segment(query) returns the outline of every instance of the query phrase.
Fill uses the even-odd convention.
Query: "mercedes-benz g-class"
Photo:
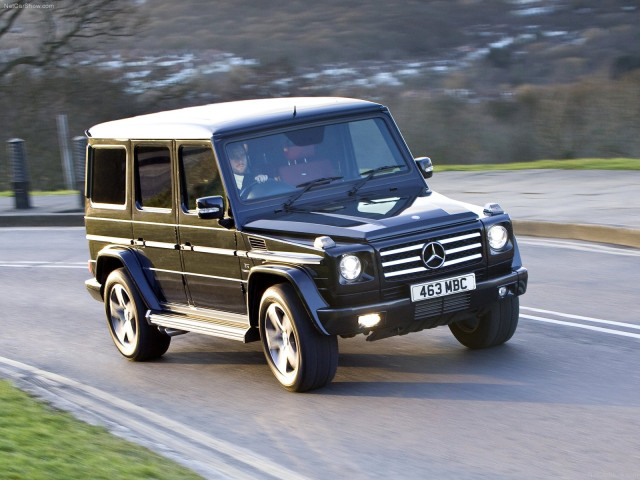
[[[123,356],[139,361],[163,356],[173,335],[195,332],[248,342],[261,341],[270,370],[287,390],[305,391],[324,386],[333,379],[338,363],[338,338],[364,334],[369,341],[446,325],[464,346],[480,349],[504,343],[512,336],[518,323],[519,297],[527,288],[527,271],[522,265],[510,218],[496,203],[478,207],[452,200],[431,190],[427,184],[433,168],[429,157],[413,158],[387,108],[368,101],[337,98],[281,98],[222,103],[162,112],[99,124],[87,130],[86,227],[92,278],[85,283],[89,292],[104,304],[111,338]]]

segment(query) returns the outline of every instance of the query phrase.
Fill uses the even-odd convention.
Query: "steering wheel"
[[[259,181],[253,180],[248,184],[244,186],[243,186],[239,193],[239,195],[242,199],[246,199],[253,189],[258,185],[259,185]]]
[[[250,182],[249,184],[241,189],[239,193],[242,200],[252,200],[264,197],[268,197],[281,194],[288,193],[295,191],[296,189],[290,185],[284,182],[270,178],[261,183],[257,181]]]

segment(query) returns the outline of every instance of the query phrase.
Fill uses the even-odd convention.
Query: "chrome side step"
[[[224,338],[241,341],[245,343],[255,341],[259,339],[259,333],[256,329],[249,326],[248,321],[244,322],[234,321],[222,311],[219,318],[205,317],[200,317],[178,313],[173,313],[148,311],[146,317],[148,322],[161,328],[166,329],[174,335],[180,333],[192,332]],[[239,317],[236,315],[230,314],[234,317]]]

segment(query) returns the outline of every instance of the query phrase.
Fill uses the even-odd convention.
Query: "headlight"
[[[342,257],[339,263],[339,268],[340,274],[345,280],[349,281],[353,281],[357,280],[360,276],[362,272],[362,266],[361,262],[357,256],[351,254],[347,254]]]
[[[504,226],[500,225],[493,225],[488,229],[487,234],[489,244],[492,250],[501,250],[506,244],[508,240],[508,231]]]

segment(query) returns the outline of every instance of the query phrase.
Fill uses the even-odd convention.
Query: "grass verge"
[[[555,160],[539,160],[530,162],[510,163],[493,164],[445,165],[436,163],[434,167],[436,171],[480,171],[542,169],[586,170],[640,170],[640,159],[624,158],[587,158],[583,159]],[[77,191],[61,190],[57,191],[31,191],[29,195],[60,195],[77,194]],[[0,191],[0,197],[13,197],[13,191]]]
[[[112,435],[103,427],[92,426],[79,421],[67,413],[55,410],[15,388],[8,381],[0,380],[0,471],[0,479],[12,480],[25,479],[34,480],[117,479],[159,479],[201,479],[196,474],[145,448],[126,441]]]
[[[583,159],[553,160],[539,160],[530,162],[491,164],[463,165],[438,165],[436,161],[435,171],[477,171],[500,170],[550,169],[577,170],[640,170],[640,159],[622,158],[585,158]]]
[[[30,191],[29,194],[32,195],[43,196],[66,195],[78,195],[78,191],[72,190],[57,190],[55,191]],[[0,197],[14,197],[14,192],[10,190],[8,191],[0,191]]]

